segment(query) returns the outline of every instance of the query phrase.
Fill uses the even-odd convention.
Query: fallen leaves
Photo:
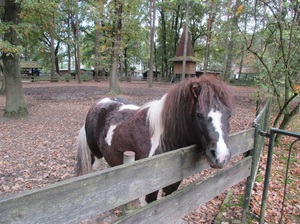
[[[88,82],[80,85],[72,83],[32,83],[23,85],[27,104],[29,105],[30,117],[20,120],[10,120],[0,117],[1,130],[0,135],[0,195],[3,196],[51,184],[70,178],[74,176],[76,141],[78,132],[84,121],[88,108],[98,99],[104,96],[108,91],[108,85],[105,81],[100,83]],[[241,87],[232,87],[233,97],[233,110],[231,122],[231,133],[250,128],[255,117],[255,102],[250,98],[255,92],[255,88]],[[121,83],[123,94],[126,98],[141,105],[151,100],[160,98],[168,90],[169,84],[158,84],[152,88],[148,88],[146,83],[141,84],[131,83]],[[271,223],[278,218],[280,211],[280,198],[282,194],[282,170],[285,163],[280,159],[282,154],[278,153],[274,157],[274,172],[271,179],[276,181],[271,186],[266,219]],[[212,223],[227,193],[219,195],[182,218],[185,223]],[[295,176],[288,190],[288,202],[285,212],[287,224],[290,216],[299,217],[300,210],[299,187],[300,164],[293,164],[290,174]],[[242,215],[242,203],[245,185],[245,180],[231,189],[234,193],[229,206],[222,214],[224,223],[238,223]],[[255,214],[259,214],[265,169],[266,153],[261,159],[259,171],[261,178],[254,186],[251,203],[251,209]],[[213,170],[206,170],[183,181],[184,186],[212,175]],[[4,97],[0,95],[0,108],[4,107],[5,103]],[[298,149],[298,154],[294,155],[295,160],[300,161]]]

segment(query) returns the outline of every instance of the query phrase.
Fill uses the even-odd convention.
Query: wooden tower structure
[[[184,26],[182,34],[176,51],[175,57],[174,57],[168,60],[173,62],[173,74],[176,79],[180,79],[182,74],[182,70],[184,58],[184,50],[185,36],[185,32],[186,26]],[[186,53],[186,66],[185,77],[192,77],[196,75],[196,63],[201,61],[195,57],[195,55],[190,35],[188,34],[187,46]]]

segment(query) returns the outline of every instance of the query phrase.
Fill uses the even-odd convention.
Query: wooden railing
[[[55,184],[21,193],[0,199],[0,223],[78,223],[95,215],[108,211],[154,191],[209,168],[205,155],[199,153],[194,146],[190,146],[128,164],[115,167],[59,182]],[[251,167],[252,157],[248,156],[221,170],[211,177],[203,181],[191,184],[177,191],[170,195],[145,206],[139,208],[119,218],[118,223],[170,223],[179,219],[186,214],[249,176]],[[254,128],[230,135],[229,146],[234,157],[253,149],[254,143]]]

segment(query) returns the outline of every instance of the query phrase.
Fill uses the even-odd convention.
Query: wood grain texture
[[[176,150],[129,164],[111,168],[101,171],[63,181],[49,186],[14,195],[0,199],[0,223],[77,223],[92,216],[109,210],[152,192],[163,187],[196,173],[209,167],[204,155],[199,153],[194,146],[188,147]],[[253,148],[253,129],[249,129],[235,134],[230,137],[229,144],[233,156],[249,150]],[[224,184],[223,190],[227,188],[226,181],[228,178],[221,171],[215,179],[212,187],[219,189]],[[243,172],[241,176],[237,175],[240,181],[245,177]],[[201,205],[197,201],[196,206]]]

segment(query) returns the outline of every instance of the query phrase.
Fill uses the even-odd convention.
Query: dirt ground
[[[74,177],[75,154],[76,148],[76,140],[79,129],[83,125],[86,114],[90,106],[97,100],[107,95],[108,91],[108,82],[86,82],[79,84],[74,81],[69,83],[61,82],[56,83],[44,82],[31,83],[27,82],[23,83],[23,87],[26,101],[30,115],[26,118],[22,119],[10,119],[0,116],[0,195],[1,197],[51,184],[63,180]],[[250,128],[255,117],[255,89],[248,87],[235,87],[230,87],[233,94],[233,111],[231,121],[231,133]],[[120,82],[123,96],[139,105],[141,105],[153,99],[158,99],[167,91],[171,84],[167,83],[155,83],[153,88],[148,88],[146,83],[142,82]],[[220,206],[227,193],[220,195],[213,200],[196,209],[181,219],[186,223],[212,223],[219,211]],[[241,215],[241,210],[237,209],[223,215],[231,217],[232,223],[237,223]],[[244,191],[244,181],[233,188],[236,191],[240,193]],[[0,95],[0,112],[3,112],[5,105],[5,97]],[[209,176],[209,172],[200,174]]]

